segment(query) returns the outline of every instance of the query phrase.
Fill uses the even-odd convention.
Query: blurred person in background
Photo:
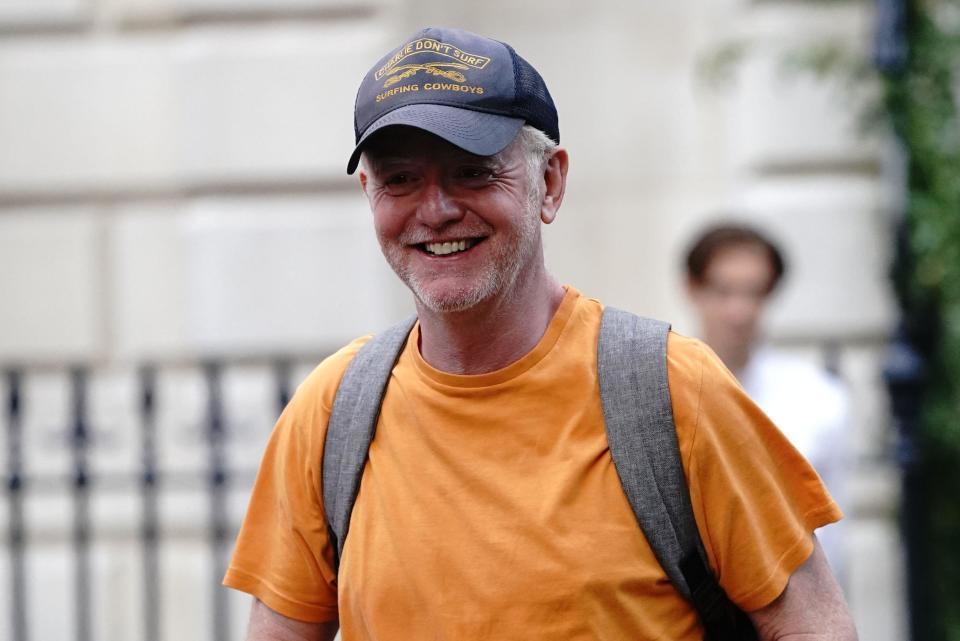
[[[728,223],[713,226],[701,232],[692,242],[686,255],[687,293],[698,315],[701,336],[739,380],[749,395],[812,464],[841,508],[845,507],[848,481],[853,465],[849,436],[848,396],[841,382],[823,367],[771,347],[763,339],[763,319],[773,296],[786,273],[786,263],[781,250],[767,235],[748,225]],[[819,529],[817,535],[841,584],[845,583],[844,525],[838,522]]]
[[[597,362],[599,333],[608,307],[555,280],[545,265],[540,226],[554,222],[564,197],[569,156],[560,143],[557,111],[540,74],[505,43],[455,29],[427,28],[386,53],[363,78],[354,108],[356,145],[346,171],[356,172],[372,211],[372,225],[388,262],[413,295],[418,321],[354,341],[321,363],[299,388],[271,435],[224,583],[255,596],[248,640],[331,640],[339,627],[345,641],[410,639],[509,640],[665,639],[699,641],[704,637],[698,613],[668,577],[638,523],[613,460]],[[702,344],[658,325],[645,371],[661,373],[648,404],[673,408],[672,433],[658,431],[680,451],[669,461],[690,483],[642,484],[638,492],[652,501],[662,493],[685,498],[701,524],[705,549],[684,557],[686,585],[702,585],[693,572],[713,573],[765,641],[783,637],[846,641],[856,637],[844,600],[812,530],[842,515],[811,469]],[[329,462],[325,455],[363,437],[342,427],[354,414],[336,411],[344,397],[375,394],[371,379],[350,377],[356,362],[383,364],[386,393],[374,409],[372,441]],[[641,404],[635,386],[618,387],[630,404]],[[351,487],[359,472],[353,503],[337,489]],[[651,433],[664,422],[652,420],[642,425]],[[638,468],[654,467],[633,451]],[[382,337],[398,337],[379,352]],[[344,459],[359,464],[345,473]]]

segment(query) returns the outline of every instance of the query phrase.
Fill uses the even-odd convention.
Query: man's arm
[[[841,590],[834,577],[819,543],[814,535],[814,550],[808,559],[792,574],[786,587],[781,595],[769,605],[748,614],[763,641],[774,641],[782,639],[793,641],[856,641],[857,634]]]
[[[339,627],[338,622],[312,623],[304,622],[289,618],[274,611],[258,599],[255,599],[252,608],[246,641],[333,641]]]

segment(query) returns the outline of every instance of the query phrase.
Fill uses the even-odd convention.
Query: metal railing
[[[127,374],[133,381],[132,397],[124,399],[135,424],[123,426],[138,436],[130,446],[130,472],[99,468],[94,454],[103,444],[90,411],[91,382],[101,371],[91,365],[58,368],[70,394],[64,400],[66,421],[57,443],[70,451],[61,473],[31,471],[24,463],[28,442],[29,380],[39,372],[27,366],[0,370],[4,399],[5,444],[0,452],[5,458],[6,537],[9,570],[7,590],[11,596],[7,611],[0,610],[0,640],[27,641],[39,638],[28,614],[38,610],[31,600],[28,554],[33,541],[24,508],[28,494],[48,494],[53,491],[67,496],[72,513],[64,531],[72,565],[64,573],[72,573],[73,620],[65,624],[77,641],[93,641],[95,614],[116,604],[97,602],[91,548],[98,543],[96,528],[92,527],[91,500],[104,493],[125,491],[136,497],[138,523],[129,531],[140,556],[139,596],[143,605],[139,627],[144,641],[172,638],[161,628],[171,625],[164,610],[164,546],[175,545],[163,519],[162,496],[186,491],[203,497],[206,506],[192,516],[198,537],[203,535],[212,570],[204,580],[210,584],[195,586],[209,601],[209,622],[197,621],[199,638],[223,641],[237,637],[236,618],[231,618],[229,592],[221,586],[237,523],[237,515],[228,511],[228,494],[247,490],[256,470],[253,458],[239,464],[231,458],[231,444],[252,436],[238,434],[238,414],[224,392],[224,377],[234,368],[252,364],[248,361],[217,360],[187,365],[204,399],[190,411],[190,442],[179,446],[195,453],[198,446],[203,448],[203,459],[189,470],[164,464],[161,449],[169,425],[162,420],[161,411],[180,399],[164,394],[160,379],[185,365],[145,364]],[[295,365],[311,366],[319,359],[263,358],[252,363],[264,371],[264,412],[275,418],[290,400]],[[820,361],[835,368],[841,357],[837,344],[819,345]],[[257,434],[265,436],[272,426],[272,420],[256,416]]]
[[[29,368],[12,368],[4,371],[6,440],[5,498],[7,505],[6,541],[9,554],[9,610],[0,614],[0,620],[8,621],[9,631],[0,631],[0,640],[8,633],[13,641],[29,641],[34,637],[28,615],[31,576],[27,570],[27,556],[30,543],[25,511],[25,498],[29,490],[67,492],[70,496],[72,518],[68,533],[72,559],[74,605],[72,627],[76,641],[92,641],[95,609],[118,606],[95,602],[92,586],[91,548],[95,535],[91,519],[91,495],[120,488],[138,493],[140,523],[133,533],[140,547],[142,583],[142,628],[144,641],[160,641],[163,616],[161,547],[165,544],[161,519],[160,492],[192,487],[207,494],[207,515],[197,514],[199,528],[206,533],[208,551],[214,570],[210,580],[211,615],[208,639],[221,641],[232,638],[227,591],[219,584],[228,561],[235,525],[228,516],[227,495],[238,475],[246,484],[256,472],[252,468],[239,474],[230,464],[227,443],[229,428],[225,415],[223,375],[230,362],[212,361],[201,365],[206,404],[203,424],[206,469],[197,474],[162,469],[158,454],[158,407],[164,400],[158,392],[158,373],[163,369],[147,364],[136,370],[136,410],[138,415],[137,472],[126,474],[98,470],[90,458],[97,445],[89,414],[91,367],[82,366],[65,369],[70,389],[66,446],[70,448],[69,474],[30,473],[24,464],[25,435],[26,383],[31,374]],[[277,413],[287,404],[291,393],[289,359],[270,360],[274,385],[273,395]]]

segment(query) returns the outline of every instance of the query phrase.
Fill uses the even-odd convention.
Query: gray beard
[[[399,278],[405,283],[420,303],[433,312],[446,313],[466,311],[502,292],[510,290],[516,283],[523,269],[528,266],[535,252],[539,222],[539,210],[534,217],[532,210],[523,212],[523,219],[516,242],[502,248],[482,270],[477,279],[471,286],[439,296],[430,291],[426,284],[413,274],[413,270],[404,261],[404,249],[393,245],[387,246],[381,245],[385,258]]]

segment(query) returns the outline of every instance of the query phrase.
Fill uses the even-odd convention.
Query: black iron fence
[[[25,465],[25,418],[31,405],[27,385],[33,372],[28,368],[10,368],[4,372],[5,402],[5,495],[7,519],[5,541],[8,552],[9,609],[0,616],[7,630],[0,629],[0,640],[27,641],[38,638],[28,613],[38,611],[30,601],[32,576],[29,570],[28,553],[31,543],[24,502],[30,491],[67,494],[72,511],[68,536],[72,567],[63,569],[65,575],[72,574],[73,621],[64,621],[63,630],[72,630],[75,641],[94,641],[93,619],[99,608],[130,607],[119,603],[97,603],[92,585],[91,548],[96,534],[92,526],[91,495],[118,490],[135,493],[139,504],[139,523],[131,533],[140,549],[142,583],[139,596],[143,621],[139,624],[144,641],[160,641],[164,616],[161,589],[164,578],[160,557],[164,542],[160,505],[161,493],[187,490],[207,494],[207,514],[196,513],[197,531],[204,535],[213,571],[209,577],[210,627],[197,631],[197,638],[225,641],[243,633],[232,629],[227,591],[219,584],[229,556],[237,520],[228,513],[227,496],[232,487],[248,488],[255,473],[255,462],[240,470],[230,460],[228,441],[231,426],[226,417],[222,378],[230,363],[210,362],[201,366],[205,407],[202,416],[196,417],[204,438],[193,441],[205,449],[205,469],[191,471],[162,469],[159,454],[158,406],[178,399],[164,399],[158,389],[158,379],[164,368],[146,364],[134,373],[136,398],[125,401],[136,408],[136,425],[124,426],[139,433],[130,474],[98,469],[90,454],[98,446],[96,426],[91,424],[89,405],[94,367],[73,367],[61,371],[69,387],[67,438],[58,446],[70,449],[67,473],[31,473]],[[271,369],[273,382],[271,415],[277,415],[290,398],[292,363],[289,359],[276,359],[263,364]],[[262,427],[264,438],[271,426],[269,420]]]
[[[106,493],[121,491],[136,496],[138,523],[127,532],[140,553],[139,594],[123,596],[141,603],[138,631],[144,641],[179,638],[170,634],[170,613],[164,611],[164,547],[176,545],[165,532],[162,497],[181,492],[204,495],[206,507],[186,516],[204,542],[211,570],[204,580],[210,585],[193,586],[193,591],[207,595],[209,622],[197,621],[193,638],[223,641],[240,637],[228,590],[220,585],[240,516],[228,509],[230,491],[245,493],[252,482],[262,446],[275,418],[290,399],[293,383],[320,359],[280,358],[238,362],[214,361],[186,366],[143,365],[125,376],[133,382],[124,400],[132,418],[121,428],[137,435],[127,453],[131,463],[127,472],[99,468],[93,455],[104,446],[90,408],[91,388],[99,370],[91,366],[65,367],[55,373],[66,382],[65,419],[54,447],[67,452],[67,461],[57,473],[31,471],[24,463],[30,450],[35,456],[50,444],[28,445],[28,416],[31,410],[30,378],[50,372],[24,367],[5,369],[0,388],[5,390],[5,429],[0,431],[0,456],[5,456],[6,533],[0,532],[8,553],[8,610],[0,614],[0,641],[43,641],[28,613],[42,612],[43,604],[30,603],[31,582],[37,580],[30,572],[28,557],[33,541],[24,508],[29,494],[55,493],[66,496],[72,513],[64,528],[71,566],[62,574],[71,575],[72,619],[59,626],[78,641],[98,641],[94,623],[97,612],[131,605],[98,601],[93,585],[92,546],[97,545],[97,531],[92,526],[91,500]],[[191,454],[204,454],[187,469],[163,460],[160,446],[171,423],[160,420],[161,409],[182,400],[164,392],[159,382],[170,369],[190,369],[203,402],[193,403],[188,428],[193,436],[180,446]],[[238,434],[238,415],[224,391],[224,376],[238,368],[253,365],[266,373],[265,411],[250,419],[257,434]],[[256,456],[240,462],[231,459],[231,444],[243,439],[252,440]],[[837,345],[822,345],[822,361],[835,367],[839,361]]]

